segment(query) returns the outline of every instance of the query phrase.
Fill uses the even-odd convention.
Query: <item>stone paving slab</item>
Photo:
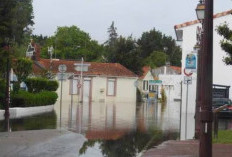
[[[51,130],[38,130],[34,131],[24,131],[5,133],[0,133],[0,157],[53,157],[51,156],[60,157],[75,157],[79,155],[79,150],[82,146],[84,142],[86,140],[83,135],[78,134],[67,131]]]
[[[143,157],[198,157],[199,151],[199,142],[196,140],[190,140],[186,141],[167,141],[158,146],[147,151],[143,154]],[[213,144],[213,157],[232,157],[232,144]]]

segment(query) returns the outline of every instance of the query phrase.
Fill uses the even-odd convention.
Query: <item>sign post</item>
[[[60,64],[58,68],[59,72],[61,72],[59,76],[58,75],[58,79],[62,80],[61,81],[61,85],[60,100],[60,129],[61,127],[61,123],[62,117],[61,119],[62,115],[62,94],[63,90],[62,92],[63,88],[63,80],[66,78],[64,76],[67,69],[67,66],[63,64],[61,64],[61,66]]]

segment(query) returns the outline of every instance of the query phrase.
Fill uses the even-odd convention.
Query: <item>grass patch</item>
[[[218,133],[218,138],[213,138],[213,143],[229,144],[232,144],[232,130],[219,130]]]

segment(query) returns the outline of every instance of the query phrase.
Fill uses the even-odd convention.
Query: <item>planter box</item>
[[[18,108],[11,108],[9,109],[10,113],[10,119],[14,119],[23,117],[30,116],[43,113],[50,112],[54,109],[54,105],[50,105],[48,106],[42,106],[34,107]],[[4,119],[4,115],[5,111],[4,110],[0,110],[0,120],[3,120]]]

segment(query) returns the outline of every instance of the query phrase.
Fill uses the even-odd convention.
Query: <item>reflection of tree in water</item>
[[[12,131],[30,130],[48,129],[55,129],[56,127],[56,123],[57,117],[55,111],[54,111],[47,113],[33,116],[21,118],[19,119],[11,119],[10,122],[10,127]],[[6,131],[5,128],[5,121],[3,120],[4,121],[0,121],[0,132]]]
[[[88,148],[93,146],[98,143],[100,144],[99,148],[101,149],[103,155],[107,157],[133,157],[135,156],[142,151],[146,149],[149,149],[156,145],[157,145],[166,140],[172,139],[176,139],[178,135],[177,133],[165,133],[159,130],[154,130],[146,133],[140,132],[141,131],[132,132],[119,139],[115,140],[89,140],[85,142],[79,152],[80,155],[85,153]]]

